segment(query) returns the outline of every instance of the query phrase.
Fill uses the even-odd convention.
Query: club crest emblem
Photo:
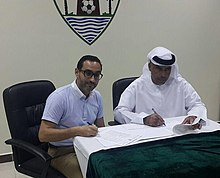
[[[73,32],[85,42],[89,45],[93,44],[104,32],[112,21],[117,11],[120,1],[121,0],[53,0],[56,7],[59,13],[68,26],[72,29]]]

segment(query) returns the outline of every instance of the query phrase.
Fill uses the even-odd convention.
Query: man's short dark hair
[[[85,55],[81,57],[77,64],[77,69],[82,69],[83,65],[83,63],[87,60],[94,62],[98,62],[100,64],[101,68],[102,71],[102,64],[100,60],[99,61],[98,57],[91,55]]]

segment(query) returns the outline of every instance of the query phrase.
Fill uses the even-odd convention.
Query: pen
[[[154,114],[158,114],[157,113],[154,109],[153,107],[152,110],[154,113]]]
[[[88,125],[92,125],[89,121],[88,123],[87,121]]]
[[[155,114],[159,115],[155,110],[153,107],[152,110],[154,113]],[[163,122],[163,125],[166,126],[165,122]]]

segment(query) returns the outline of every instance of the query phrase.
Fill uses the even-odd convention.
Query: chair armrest
[[[122,124],[118,122],[114,120],[115,121],[109,121],[108,124],[109,126],[120,125]]]
[[[46,151],[34,145],[19,139],[9,139],[5,141],[6,144],[11,145],[18,148],[22,149],[40,158],[46,162],[50,161],[52,158]]]

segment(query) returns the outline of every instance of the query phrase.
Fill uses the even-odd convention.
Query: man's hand
[[[195,120],[197,117],[198,116],[189,116],[187,117],[183,120],[182,124],[192,124]]]
[[[88,137],[95,136],[97,135],[98,131],[98,127],[93,124],[91,125],[87,125],[81,126],[80,132],[80,136]]]
[[[164,124],[164,122],[163,118],[159,115],[154,113],[155,114],[152,114],[148,116],[143,119],[144,124],[149,126],[156,127],[160,126]]]
[[[59,128],[58,129],[56,124],[48,121],[42,120],[41,125],[39,131],[39,137],[40,141],[45,142],[54,142],[63,140],[75,137],[76,136],[82,136],[87,137],[96,136],[98,132],[98,128],[93,124],[92,125],[76,126],[70,128],[66,128],[62,129]]]
[[[190,116],[186,117],[182,123],[183,124],[191,124],[194,122],[197,117],[198,116]],[[194,130],[197,129],[201,129],[202,128],[202,124],[198,123],[194,124],[192,126],[193,131]]]

